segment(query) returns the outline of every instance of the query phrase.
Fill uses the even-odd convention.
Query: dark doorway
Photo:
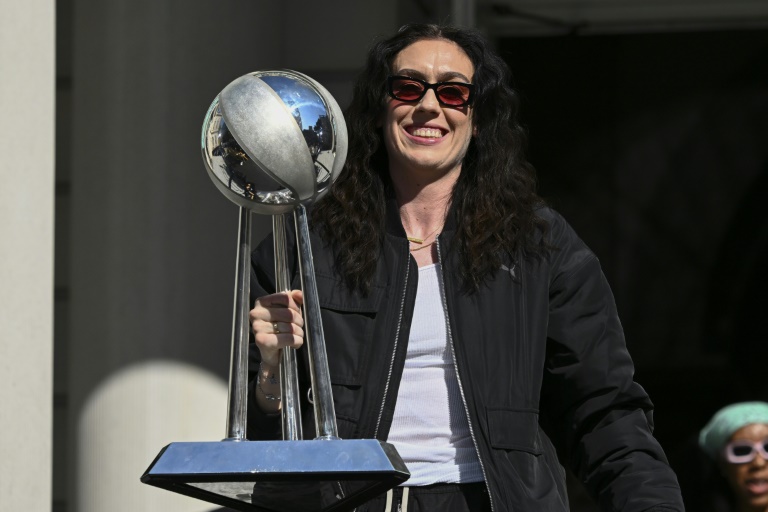
[[[539,171],[540,193],[561,212],[599,257],[615,294],[629,347],[637,366],[637,380],[648,390],[656,405],[656,435],[677,466],[687,462],[675,456],[718,408],[733,401],[768,398],[763,362],[768,350],[768,300],[766,290],[768,283],[768,160],[768,30],[510,38],[499,40],[499,49],[511,68],[523,105],[523,117],[530,131],[530,158]],[[574,510],[589,510],[588,506],[574,503]]]

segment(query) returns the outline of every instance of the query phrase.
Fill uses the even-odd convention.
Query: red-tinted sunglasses
[[[470,105],[473,99],[474,85],[460,82],[447,82],[429,83],[419,79],[403,76],[389,76],[387,81],[388,83],[388,94],[395,99],[406,102],[417,102],[423,98],[429,89],[433,89],[439,104],[450,107],[461,107]]]
[[[741,464],[750,462],[754,460],[759,452],[765,460],[768,461],[768,438],[755,442],[747,440],[739,440],[733,441],[727,444],[724,449],[724,454],[727,461],[734,464]]]

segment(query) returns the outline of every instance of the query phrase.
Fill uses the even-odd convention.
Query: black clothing
[[[491,508],[486,485],[482,483],[471,483],[469,484],[437,484],[419,487],[410,487],[405,495],[403,487],[396,487],[392,492],[391,503],[387,503],[388,494],[383,494],[371,500],[364,505],[357,508],[355,512],[481,512],[491,512]]]
[[[645,391],[633,381],[634,366],[628,353],[612,295],[598,261],[563,218],[548,208],[537,213],[550,224],[545,238],[553,248],[538,256],[511,257],[476,293],[462,293],[456,252],[449,247],[454,230],[451,215],[437,243],[444,280],[449,344],[454,353],[454,363],[472,435],[479,456],[494,511],[568,511],[564,471],[557,459],[574,470],[604,511],[683,511],[677,480],[652,432],[652,405]],[[334,251],[317,236],[311,238],[340,437],[387,439],[404,362],[418,275],[395,205],[388,206],[387,231],[370,293],[366,296],[350,292],[334,268]],[[271,236],[253,253],[252,297],[256,298],[274,291]],[[249,404],[249,438],[279,438],[279,420],[265,416],[252,399]],[[311,407],[303,403],[305,437],[314,430]]]

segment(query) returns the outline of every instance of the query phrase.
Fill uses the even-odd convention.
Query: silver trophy
[[[220,192],[240,207],[227,429],[227,438],[217,442],[171,443],[162,450],[141,478],[141,482],[242,511],[310,512],[349,510],[408,479],[410,475],[393,445],[375,440],[341,440],[338,436],[305,207],[326,193],[343,166],[347,151],[347,130],[340,107],[330,93],[312,78],[292,70],[256,71],[236,79],[221,91],[209,108],[203,124],[201,147],[207,172]],[[286,249],[286,216],[294,216],[301,282],[304,294],[305,344],[309,361],[316,432],[313,440],[303,440],[295,349],[282,350],[280,376],[282,396],[283,441],[246,441],[247,397],[251,231],[250,213],[272,215],[275,252],[275,277],[277,291],[291,290]]]

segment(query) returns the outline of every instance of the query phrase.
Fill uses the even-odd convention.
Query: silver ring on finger
[[[274,334],[280,334],[281,331],[280,330],[278,327],[278,323],[276,322],[272,322],[273,330]]]

